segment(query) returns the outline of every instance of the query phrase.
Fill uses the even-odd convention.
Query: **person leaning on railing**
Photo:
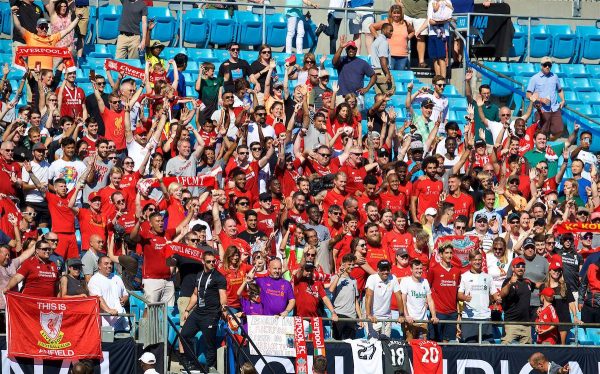
[[[525,259],[518,257],[512,260],[511,265],[513,272],[511,277],[504,280],[502,287],[500,291],[500,296],[503,301],[504,321],[509,322],[530,322],[529,306],[533,291],[537,286],[528,279],[524,278],[525,270]],[[515,340],[522,344],[531,344],[531,326],[508,324],[505,327],[505,334],[502,340],[502,344],[510,344]]]

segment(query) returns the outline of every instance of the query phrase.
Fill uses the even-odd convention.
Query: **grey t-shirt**
[[[172,176],[179,176],[192,177],[197,175],[196,171],[197,169],[197,160],[193,152],[186,161],[178,156],[171,158],[167,163],[165,171],[165,174]]]
[[[312,122],[308,127],[306,135],[304,138],[304,149],[309,150],[314,150],[317,145],[327,145],[328,138],[328,134],[326,130],[322,132],[316,129]]]
[[[527,259],[523,256],[518,256],[525,259],[526,270],[525,271],[524,277],[530,280],[535,283],[539,283],[544,281],[548,273],[549,266],[548,262],[545,258],[536,255],[531,261]],[[530,306],[540,307],[539,289],[537,287],[532,293],[530,304]],[[509,279],[512,275],[512,267],[508,270],[506,278]]]
[[[137,35],[141,35],[140,23],[142,19],[142,16],[148,16],[147,6],[143,0],[122,0],[123,5],[121,18],[119,24],[119,31],[122,32],[131,33]]]
[[[84,255],[81,260],[83,265],[83,274],[86,275],[94,275],[98,270],[98,258],[99,258],[92,250],[88,250]]]
[[[333,293],[332,300],[336,314],[353,318],[357,318],[355,303],[355,299],[358,295],[357,283],[355,279],[351,277],[345,277],[340,279]],[[337,279],[337,275],[333,276]],[[334,281],[333,277],[332,281]]]
[[[385,35],[381,34],[373,41],[371,48],[370,55],[371,60],[371,64],[374,69],[381,69],[381,64],[380,57],[385,57],[388,61],[388,67],[390,62],[390,54],[389,43]]]
[[[304,226],[307,228],[314,229],[317,233],[319,243],[317,252],[316,261],[320,264],[323,269],[325,273],[330,273],[331,265],[331,253],[328,246],[331,236],[329,230],[323,225],[312,225],[308,224]]]

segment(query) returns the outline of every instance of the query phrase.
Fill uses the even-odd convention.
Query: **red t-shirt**
[[[427,278],[431,288],[433,301],[434,300],[436,312],[446,314],[457,312],[457,294],[461,276],[461,270],[456,267],[452,267],[448,270],[441,265],[438,264],[430,268],[427,275]]]
[[[362,294],[365,288],[367,279],[368,278],[370,274],[365,271],[362,267],[358,266],[354,267],[350,273],[351,277],[355,279],[357,283],[357,288],[359,295],[363,295]]]
[[[310,283],[306,280],[303,279],[299,280],[295,276],[293,280],[294,289],[294,293],[296,301],[296,315],[303,317],[319,317],[319,309],[318,309],[320,300],[326,296],[323,284],[318,281],[311,281]]]
[[[232,157],[226,166],[225,171],[227,176],[234,168],[238,167],[244,171],[246,175],[246,184],[245,189],[253,194],[253,195],[258,196],[259,193],[258,178],[260,168],[259,167],[258,161],[253,161],[242,167]]]
[[[223,250],[226,250],[229,246],[233,245],[241,251],[250,254],[251,252],[251,248],[247,242],[241,239],[237,238],[233,238],[227,235],[225,231],[221,231],[218,236],[221,243],[223,247]]]
[[[211,138],[216,140],[217,136],[216,132],[215,131],[209,132],[207,132],[202,129],[201,129],[198,131],[200,135],[204,142],[204,145],[207,146],[210,144]]]
[[[54,193],[48,192],[45,195],[48,202],[48,208],[50,213],[53,232],[59,233],[74,234],[75,232],[75,213],[67,206],[72,195],[77,190],[73,189],[63,199]]]
[[[427,178],[422,180],[415,181],[413,196],[417,196],[417,218],[420,218],[427,208],[431,207],[437,209],[438,205],[439,196],[443,189],[443,185],[442,181],[435,181]]]
[[[288,218],[293,220],[297,222],[296,223],[300,224],[304,224],[308,223],[308,216],[306,212],[307,211],[300,212],[302,213],[296,213],[291,208],[288,212]]]
[[[340,193],[335,191],[335,188],[327,191],[324,197],[322,205],[324,214],[324,218],[327,218],[329,208],[333,205],[338,205],[339,207],[343,207],[343,203],[347,196],[349,195],[347,191],[343,191]]]
[[[135,202],[134,198],[130,193],[131,189],[116,189],[110,185],[108,185],[98,190],[98,194],[101,198],[102,203],[101,207],[102,215],[109,217],[116,215],[116,209],[115,205],[111,200],[111,196],[116,192],[122,193],[124,200],[125,198],[127,208],[131,211],[135,211]]]
[[[550,304],[543,308],[538,315],[536,322],[557,323],[559,322],[559,320],[554,307]],[[559,344],[560,340],[558,328],[557,326],[553,326],[555,328],[546,333],[538,334],[537,339],[537,344],[548,343],[555,345],[555,344]],[[540,325],[539,328],[544,330],[549,328],[553,325]]]
[[[412,271],[410,265],[406,267],[403,268],[396,265],[392,265],[391,273],[395,276],[396,276],[398,283],[400,283],[401,279],[405,277],[409,277],[412,275]],[[391,301],[391,306],[392,310],[398,310],[397,302],[395,296],[392,296]]]
[[[131,188],[135,188],[138,182],[142,177],[142,176],[139,171],[136,171],[130,174],[122,175],[121,183],[120,184],[120,188],[125,189]]]
[[[337,255],[335,259],[336,269],[340,267],[343,256],[350,253],[351,251],[350,244],[353,238],[355,238],[351,235],[349,234],[345,236],[333,247],[338,250],[338,251]]]
[[[411,345],[413,358],[412,362],[414,373],[443,374],[443,355],[441,347],[437,345],[437,342],[426,340],[420,340],[414,339],[408,343]]]
[[[408,200],[408,195],[399,190],[397,194],[392,191],[389,191],[381,194],[382,206],[383,209],[387,208],[392,210],[394,213],[398,211],[407,212]]]
[[[89,248],[90,242],[91,235],[98,235],[106,242],[107,217],[102,215],[101,213],[95,213],[90,209],[84,208],[80,208],[77,217],[80,225],[81,239],[81,245],[83,249]]]
[[[350,194],[355,194],[356,191],[364,191],[364,187],[363,182],[367,172],[364,167],[356,167],[351,165],[351,164],[347,162],[339,169],[347,175],[347,180],[346,191]]]
[[[383,247],[387,249],[388,253],[388,257],[393,261],[394,261],[396,257],[395,252],[399,249],[405,248],[408,254],[414,250],[414,241],[413,237],[409,232],[401,233],[395,229],[389,232],[384,234],[382,240]]]
[[[22,220],[22,215],[18,208],[12,200],[8,198],[3,198],[5,199],[0,199],[0,229],[8,236],[12,239],[15,239],[14,229],[13,225],[9,221],[9,214],[13,215],[17,218],[19,222]]]
[[[124,122],[124,110],[118,113],[107,108],[106,107],[104,111],[101,115],[103,122],[105,125],[105,138],[114,142],[117,150],[126,150],[126,142]]]
[[[231,269],[224,270],[222,266],[222,262],[218,270],[225,278],[227,282],[227,287],[226,291],[227,295],[227,302],[229,306],[239,309],[241,306],[240,301],[237,295],[237,291],[242,284],[246,275],[252,268],[252,266],[247,264],[242,264],[237,270]]]
[[[185,218],[185,210],[180,200],[173,196],[172,195],[169,199],[167,208],[168,216],[167,230],[174,230]]]
[[[366,261],[373,269],[377,269],[377,263],[381,260],[386,260],[390,261],[390,257],[389,257],[387,249],[382,245],[378,247],[374,247],[367,243],[367,248]]]
[[[12,173],[16,174],[17,178],[21,179],[22,175],[21,171],[21,167],[17,161],[7,162],[0,156],[0,181],[2,181],[0,184],[0,193],[2,193],[11,196],[16,196],[17,192],[12,182],[10,177]]]
[[[51,261],[45,262],[34,256],[24,261],[20,268],[16,272],[24,276],[24,286],[22,293],[26,295],[42,297],[56,297],[57,293],[56,288],[56,283],[59,277],[58,269],[55,263]]]
[[[302,165],[299,159],[295,159],[293,162],[293,168],[290,170],[277,166],[275,170],[275,177],[280,181],[282,188],[282,192],[285,197],[291,196],[291,194],[297,190],[296,182],[299,176],[301,175],[299,171]]]
[[[87,135],[82,138],[82,141],[86,143],[88,146],[87,152],[87,156],[91,157],[92,156],[96,153],[96,147],[95,142],[96,144],[97,139],[92,139]]]
[[[62,104],[60,110],[60,116],[83,117],[83,106],[86,97],[84,91],[79,87],[70,88],[67,86],[65,86],[63,91],[62,100]],[[60,93],[59,92],[60,88],[56,88],[56,94]]]
[[[458,198],[453,197],[452,195],[448,195],[445,200],[446,202],[454,204],[454,208],[455,212],[453,218],[454,221],[458,216],[463,215],[468,218],[473,216],[475,209],[473,198],[469,194],[461,193]]]
[[[171,279],[170,267],[166,265],[165,248],[167,241],[165,236],[158,235],[149,230],[144,228],[140,228],[141,243],[144,260],[143,263],[143,279]]]
[[[339,159],[336,157],[332,158],[327,166],[323,166],[317,162],[311,160],[307,158],[302,165],[303,167],[303,172],[305,176],[309,176],[313,174],[317,174],[320,176],[324,176],[329,174],[333,174],[337,173],[341,166]]]

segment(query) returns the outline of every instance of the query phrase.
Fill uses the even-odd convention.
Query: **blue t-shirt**
[[[474,0],[451,0],[454,9],[454,13],[472,13],[474,10]]]
[[[1,230],[0,231],[0,245],[7,245],[10,243],[11,239],[6,233]]]
[[[355,93],[364,86],[364,76],[370,77],[374,75],[375,73],[372,67],[365,61],[359,58],[355,58],[351,59],[346,56],[340,58],[339,63],[335,66],[338,71],[338,78],[339,90],[338,95],[344,96],[349,93]]]
[[[184,75],[183,72],[179,72],[178,76],[177,95],[181,97],[185,97],[186,95],[186,80]],[[173,82],[174,78],[174,73],[171,69],[168,73],[167,77],[170,82]],[[173,107],[174,110],[178,110],[180,109],[180,105],[178,104]]]

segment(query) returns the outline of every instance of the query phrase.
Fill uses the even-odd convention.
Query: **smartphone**
[[[39,61],[38,60],[35,64],[35,70],[36,72],[40,72],[41,68],[41,62]]]
[[[96,77],[95,71],[94,69],[90,69],[89,76],[90,81],[94,81],[95,79],[95,75]]]

